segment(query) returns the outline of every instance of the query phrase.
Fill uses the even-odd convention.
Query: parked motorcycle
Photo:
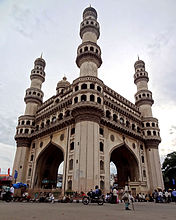
[[[86,197],[85,195],[82,200],[82,202],[84,205],[88,205],[90,203],[98,203],[98,205],[103,205],[104,203],[104,195],[98,195],[93,192],[88,192]]]
[[[2,200],[8,202],[12,201],[12,199],[11,192],[9,191],[5,191],[2,196]]]

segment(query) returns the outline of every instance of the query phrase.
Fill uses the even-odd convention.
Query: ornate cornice
[[[52,133],[56,131],[58,131],[62,129],[63,129],[63,128],[75,123],[75,121],[73,117],[71,116],[68,117],[63,119],[59,121],[57,120],[56,122],[52,123],[49,125],[44,125],[46,126],[38,131],[35,131],[35,132],[31,134],[31,138],[33,141],[33,139],[41,137]]]
[[[93,121],[99,123],[100,123],[101,117],[102,117],[104,113],[103,108],[102,106],[97,104],[98,103],[93,104],[95,103],[90,104],[90,102],[83,102],[85,103],[80,103],[76,104],[73,106],[72,115],[75,119],[75,122],[86,121]]]
[[[36,122],[37,122],[45,118],[46,118],[51,115],[61,110],[62,109],[70,106],[72,102],[72,97],[69,97],[62,101],[57,104],[53,105],[49,108],[46,110],[42,112],[38,112],[36,116]]]
[[[84,62],[94,62],[97,66],[99,68],[101,66],[102,62],[101,56],[96,54],[95,52],[87,51],[82,53],[78,55],[77,54],[76,63],[79,68]]]
[[[140,107],[141,105],[145,105],[145,104],[149,105],[153,105],[154,104],[154,100],[150,98],[145,98],[147,97],[143,98],[140,98],[142,99],[138,100],[135,102],[136,106]]]
[[[117,112],[122,114],[132,120],[138,122],[136,123],[141,123],[141,118],[138,116],[135,117],[135,115],[126,109],[124,107],[117,104],[113,102],[109,99],[106,97],[104,97],[104,105],[108,106],[109,107],[113,110],[117,111]]]
[[[149,140],[149,138],[147,139],[145,139],[145,142],[144,140],[146,148],[148,149],[152,148],[153,149],[158,149],[159,144],[161,141],[161,140],[158,136],[158,139],[154,138],[152,140],[151,136]]]
[[[106,119],[108,118],[103,117],[101,120],[100,124],[101,122],[101,124],[110,128],[121,133],[127,134],[129,136],[136,138],[141,141],[144,141],[143,136],[140,134],[136,132],[129,128],[125,127],[126,126],[119,123]]]
[[[31,141],[31,139],[29,138],[21,137],[17,137],[19,138],[15,138],[17,145],[17,147],[30,147]]]
[[[18,120],[34,120],[35,118],[35,116],[29,115],[22,115],[20,116],[19,116]]]
[[[122,103],[131,109],[133,109],[136,113],[140,115],[141,114],[138,107],[132,103],[128,100],[126,99],[122,96],[110,88],[108,86],[104,85],[104,92],[111,96],[115,99]]]
[[[79,83],[83,83],[88,82],[97,83],[103,87],[104,87],[104,85],[103,81],[98,78],[99,77],[91,76],[82,76],[74,80],[72,85],[74,86],[78,84]]]

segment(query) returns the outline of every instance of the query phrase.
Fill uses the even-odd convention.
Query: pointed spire
[[[137,55],[138,57],[138,62],[139,60],[139,55]]]
[[[43,59],[43,58],[42,55],[43,57],[43,52],[42,51],[40,58]]]

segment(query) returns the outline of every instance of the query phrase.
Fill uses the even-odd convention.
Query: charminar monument
[[[78,47],[77,51],[76,64],[80,70],[79,77],[75,79],[72,83],[68,82],[66,76],[56,84],[56,94],[44,102],[43,101],[44,94],[42,90],[42,84],[45,80],[45,69],[46,61],[41,57],[36,59],[30,75],[31,85],[26,91],[24,99],[26,106],[24,114],[19,117],[15,138],[17,146],[13,169],[13,173],[18,172],[17,182],[23,182],[28,184],[30,189],[52,188],[56,188],[58,169],[62,162],[63,169],[62,194],[67,190],[88,192],[91,188],[92,190],[97,184],[105,193],[110,191],[110,163],[113,162],[117,169],[117,182],[119,189],[128,184],[133,194],[140,192],[149,192],[158,187],[164,188],[163,183],[158,147],[161,141],[158,120],[152,116],[152,106],[154,102],[152,97],[152,93],[148,88],[149,77],[145,67],[144,61],[138,59],[134,65],[134,82],[137,88],[135,95],[135,104],[132,103],[106,85],[103,81],[98,78],[98,69],[102,65],[101,50],[97,43],[100,35],[100,28],[97,18],[97,11],[91,6],[84,10],[83,15],[83,20],[80,25],[80,35],[82,42]]]

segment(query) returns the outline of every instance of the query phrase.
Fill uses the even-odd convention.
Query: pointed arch
[[[117,176],[119,187],[124,187],[126,183],[139,181],[139,162],[135,154],[129,147],[129,146],[124,143],[121,144],[113,147],[110,152],[110,162],[113,162],[115,165],[117,169]]]
[[[62,148],[56,144],[52,142],[49,142],[48,144],[39,154],[36,161],[36,167],[34,185],[35,188],[55,188],[57,184],[57,175],[58,169],[60,165],[64,160],[64,152]]]

